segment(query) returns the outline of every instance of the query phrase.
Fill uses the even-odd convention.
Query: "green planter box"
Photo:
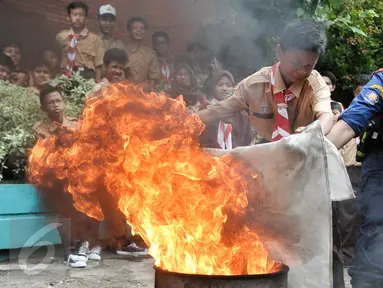
[[[61,239],[57,230],[57,217],[49,212],[42,203],[39,194],[33,186],[26,184],[0,184],[0,249],[16,249],[24,247],[41,246],[61,244]]]

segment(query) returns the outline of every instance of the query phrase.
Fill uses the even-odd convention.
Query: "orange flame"
[[[79,129],[58,139],[52,138],[39,141],[33,149],[29,161],[29,181],[39,188],[52,187],[55,179],[67,179],[67,189],[73,196],[77,209],[99,220],[103,219],[102,211],[95,195],[101,189],[117,200],[119,207],[136,233],[140,235],[150,247],[149,252],[156,260],[156,267],[175,272],[214,275],[262,274],[275,271],[276,264],[270,258],[260,238],[246,226],[247,192],[260,193],[262,188],[257,173],[248,169],[242,162],[230,156],[213,157],[200,149],[197,139],[205,127],[198,117],[188,114],[182,98],[174,100],[162,95],[144,93],[132,85],[116,84],[104,89],[101,96],[88,102]]]

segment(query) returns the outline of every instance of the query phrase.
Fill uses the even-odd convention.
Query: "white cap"
[[[116,16],[116,11],[114,7],[109,4],[105,5],[104,5],[100,7],[99,12],[100,17],[101,15],[110,14]]]

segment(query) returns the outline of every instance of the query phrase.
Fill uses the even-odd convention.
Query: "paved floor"
[[[69,287],[78,288],[104,288],[108,287],[115,288],[154,288],[154,272],[152,268],[154,263],[153,259],[149,258],[134,258],[120,257],[111,253],[103,252],[103,261],[99,262],[88,261],[88,267],[81,269],[75,269],[67,267],[60,257],[41,260],[42,257],[30,257],[26,265],[18,260],[10,260],[6,262],[0,263],[0,288],[45,288],[50,287],[65,288]],[[351,288],[348,275],[344,273],[347,280],[346,288]],[[18,259],[18,252],[11,258]]]
[[[108,287],[117,288],[129,288],[133,287],[146,288],[154,288],[154,273],[153,268],[154,260],[150,258],[132,258],[122,257],[109,253],[103,253],[103,261],[98,262],[94,261],[89,261],[87,267],[82,269],[75,269],[67,267],[62,258],[49,258],[40,263],[41,258],[36,258],[29,260],[26,266],[22,262],[15,260],[0,263],[0,288],[38,288],[55,287],[60,288],[64,287],[83,288],[104,288]]]

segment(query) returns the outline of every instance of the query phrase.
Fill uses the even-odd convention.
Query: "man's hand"
[[[306,128],[306,126],[300,126],[302,127],[298,127],[294,132],[298,134],[299,133],[303,132]]]

